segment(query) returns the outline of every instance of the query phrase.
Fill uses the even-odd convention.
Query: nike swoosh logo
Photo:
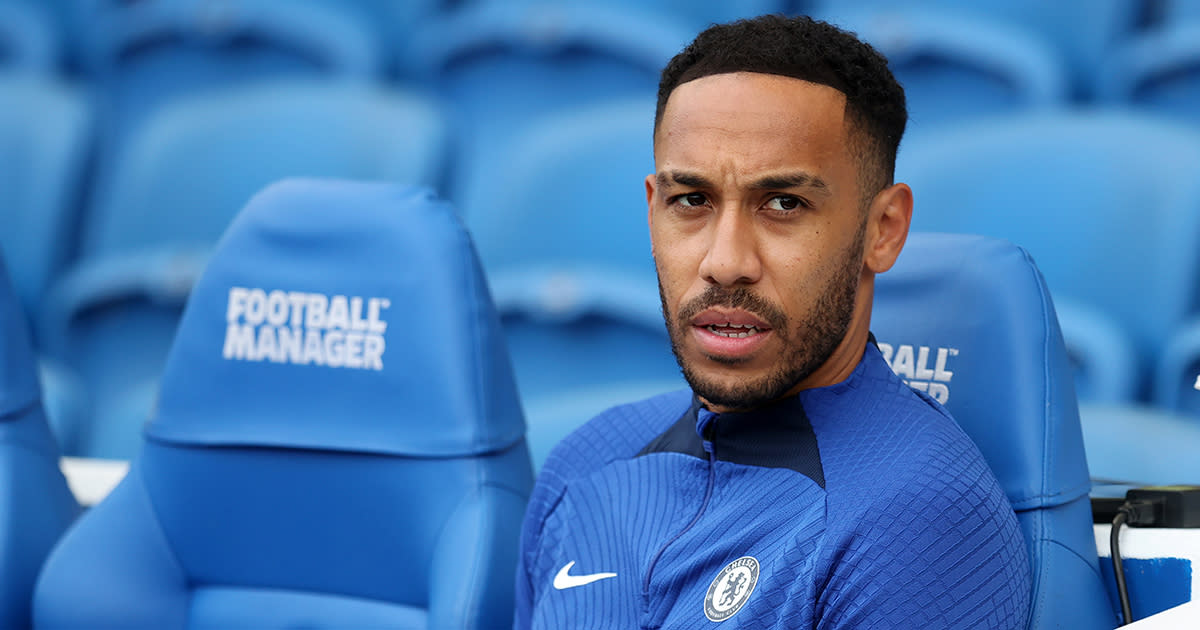
[[[618,574],[609,572],[584,575],[570,575],[569,571],[575,565],[575,561],[571,561],[559,570],[553,581],[553,587],[558,590],[562,590],[586,585],[601,580],[616,577]]]

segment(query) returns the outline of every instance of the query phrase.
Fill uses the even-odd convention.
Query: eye
[[[686,194],[678,195],[670,200],[670,202],[685,207],[689,208],[702,206],[706,204],[707,200],[706,196],[702,193],[688,193]]]
[[[773,211],[787,213],[803,208],[810,208],[811,206],[807,201],[801,198],[789,195],[778,195],[769,199],[766,204],[767,209]]]

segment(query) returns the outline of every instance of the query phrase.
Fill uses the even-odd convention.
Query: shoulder
[[[893,373],[875,349],[869,347],[853,376],[841,384],[806,394],[803,404],[817,438],[830,492],[843,492],[862,498],[911,487],[921,477],[932,474],[937,480],[955,476],[970,468],[986,471],[986,465],[979,451],[946,410],[928,395],[912,389]]]
[[[690,390],[680,390],[613,407],[599,414],[569,434],[551,450],[538,474],[527,511],[527,520],[538,520],[553,510],[554,505],[574,480],[591,475],[612,462],[635,457],[645,445],[666,430],[690,408],[692,397]]]
[[[887,627],[901,619],[943,628],[947,619],[973,619],[984,627],[1022,626],[1031,587],[1027,549],[1013,510],[979,450],[938,402],[877,370],[868,370],[872,377],[860,383],[849,413],[816,413],[813,419],[826,473],[827,531],[820,563],[830,589],[820,595],[824,619],[834,627]],[[972,616],[984,600],[1006,611],[1003,620],[985,622]]]
[[[612,407],[599,414],[572,432],[555,446],[548,455],[538,478],[538,484],[551,483],[556,479],[563,481],[591,473],[614,461],[634,457],[652,440],[665,431],[690,408],[692,397],[690,390],[683,389]]]

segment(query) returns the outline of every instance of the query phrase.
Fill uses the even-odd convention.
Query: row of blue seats
[[[452,160],[453,130],[430,97],[383,87],[306,81],[268,83],[187,100],[155,116],[100,192],[78,255],[63,268],[65,209],[79,169],[81,109],[54,91],[35,98],[37,84],[14,99],[60,121],[49,125],[11,124],[20,149],[7,156],[13,178],[10,226],[0,241],[37,330],[39,347],[63,369],[50,371],[64,401],[58,420],[68,453],[127,455],[150,406],[175,324],[206,255],[244,200],[268,182],[287,176],[353,177],[436,185]],[[1200,131],[1130,112],[1066,112],[993,117],[911,137],[901,149],[897,175],[916,189],[915,225],[920,229],[996,235],[1021,243],[1038,255],[1056,298],[1077,369],[1080,399],[1095,402],[1153,402],[1174,410],[1200,411],[1193,383],[1198,344],[1193,342],[1198,266],[1192,259],[1200,233]],[[634,98],[548,116],[504,145],[505,153],[461,181],[457,203],[471,227],[509,327],[521,390],[550,409],[572,387],[602,383],[614,370],[637,371],[636,382],[679,382],[678,370],[660,349],[666,347],[645,223],[642,177],[653,170],[649,133],[654,103]],[[567,356],[592,356],[588,370],[566,371],[550,367]]]
[[[16,474],[3,477],[0,512],[0,624],[12,627],[63,628],[100,627],[373,627],[498,628],[510,626],[517,533],[533,479],[525,427],[498,315],[470,239],[452,208],[425,190],[387,184],[294,180],[272,186],[254,197],[228,228],[200,277],[171,350],[158,405],[126,480],[61,534],[77,513],[53,464],[56,450],[41,417],[31,353],[18,310],[0,273],[0,460]],[[1113,628],[1118,617],[1100,576],[1088,502],[1089,475],[1069,364],[1046,286],[1027,252],[1003,240],[961,235],[913,234],[894,270],[879,278],[872,326],[895,368],[906,348],[958,350],[939,376],[947,406],[980,449],[1008,495],[1026,540],[1034,575],[1030,628]],[[270,343],[293,317],[302,308],[299,327],[320,342],[297,350]],[[363,301],[363,308],[339,325],[333,315],[337,298]],[[1196,458],[1185,458],[1162,482],[1197,478]],[[1109,439],[1129,444],[1138,427],[1123,426]],[[1200,443],[1186,425],[1166,439]],[[1131,451],[1113,463],[1127,466],[1138,454]],[[529,439],[542,428],[530,420]]]
[[[1024,83],[1041,97],[1078,99],[1174,99],[1180,72],[1196,74],[1197,50],[1193,42],[1200,13],[1189,0],[1079,0],[1049,4],[1035,0],[964,3],[957,0],[741,0],[737,2],[594,0],[466,0],[419,0],[399,2],[368,0],[144,0],[134,3],[99,0],[42,3],[29,0],[3,0],[0,9],[0,48],[8,53],[0,62],[46,71],[62,70],[68,58],[78,67],[77,74],[107,83],[132,68],[144,71],[145,54],[155,55],[172,46],[195,50],[238,43],[243,57],[253,48],[282,44],[310,60],[408,80],[426,73],[431,51],[448,34],[459,41],[487,36],[491,45],[513,45],[513,38],[541,38],[549,45],[583,36],[585,46],[603,48],[637,43],[611,37],[624,30],[669,34],[672,29],[689,35],[711,23],[770,12],[808,13],[851,27],[899,64],[939,64],[942,75],[966,72],[993,89],[1005,82]],[[522,30],[502,33],[515,24]]]
[[[1199,18],[1186,2],[1169,3],[1156,28],[1136,30],[1150,9],[1133,0],[1069,3],[974,3],[970,8],[940,0],[814,2],[806,8],[768,1],[685,9],[670,3],[648,9],[621,2],[470,2],[452,11],[436,3],[279,2],[275,0],[149,0],[129,5],[97,1],[80,4],[75,19],[90,25],[79,38],[88,42],[86,82],[93,87],[102,112],[106,155],[115,152],[131,127],[149,110],[184,92],[266,76],[313,74],[383,80],[392,57],[403,57],[405,71],[389,75],[406,83],[427,84],[475,114],[485,107],[493,117],[540,102],[534,94],[556,105],[636,89],[652,89],[657,70],[704,23],[770,10],[806,10],[859,32],[888,56],[898,77],[909,91],[914,131],[935,126],[944,121],[983,113],[1065,104],[1084,92],[1099,102],[1130,104],[1197,121],[1200,50],[1195,44]],[[11,62],[37,66],[52,46],[28,36],[28,20],[14,19],[10,48],[28,47],[27,54],[13,53]],[[383,52],[370,30],[395,21],[410,25],[388,40],[402,53]],[[481,105],[475,95],[498,88],[501,95],[517,92],[517,85],[533,85],[530,97],[520,100],[488,99]],[[1087,80],[1077,77],[1081,64],[1089,67]],[[563,81],[574,89],[551,89]]]

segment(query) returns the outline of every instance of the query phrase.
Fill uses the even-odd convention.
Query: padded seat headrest
[[[3,260],[0,257],[0,421],[13,418],[39,400],[41,395],[36,369],[36,363],[27,321]]]
[[[228,228],[191,295],[165,368],[157,412],[146,430],[148,438],[180,444],[277,447],[436,457],[466,456],[503,449],[524,439],[524,422],[500,326],[472,244],[452,207],[424,189],[389,184],[297,179],[274,184],[253,198]]]
[[[912,233],[893,270],[878,276],[871,326],[884,356],[903,379],[942,402],[981,450],[1017,511],[1063,504],[1087,494],[1090,488],[1071,371],[1055,312],[1043,278],[1027,252],[1007,241],[979,236]],[[1049,444],[1069,446],[1049,450]]]

